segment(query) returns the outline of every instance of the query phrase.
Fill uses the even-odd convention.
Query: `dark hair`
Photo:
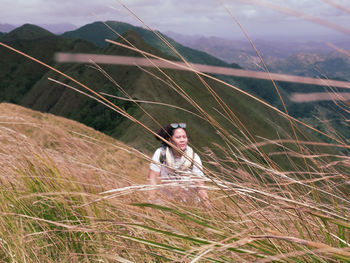
[[[163,126],[157,133],[159,136],[163,138],[167,141],[169,141],[172,136],[174,135],[174,131],[179,128],[181,128],[185,130],[186,132],[186,128],[179,127],[175,128],[172,127],[171,124],[166,124],[168,125]],[[163,141],[162,140],[162,145],[166,146],[168,144]],[[161,139],[156,136],[156,139],[161,141]]]

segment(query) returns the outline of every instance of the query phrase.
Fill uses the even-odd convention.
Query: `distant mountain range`
[[[326,76],[330,78],[337,78],[350,80],[350,56],[345,56],[329,45],[328,42],[332,42],[338,49],[350,50],[350,42],[347,38],[334,40],[325,38],[324,40],[313,41],[293,40],[295,41],[285,40],[269,40],[257,39],[252,41],[271,71],[278,73],[283,73],[306,76]],[[171,32],[167,32],[166,34],[182,44],[205,52],[230,63],[234,62],[247,69],[263,71],[261,62],[248,40],[229,40],[216,37],[190,36],[183,35]]]
[[[267,39],[254,39],[253,42],[260,53],[271,72],[307,76],[325,76],[329,78],[348,80],[350,79],[350,67],[349,56],[345,56],[336,50],[328,44],[330,42],[339,49],[350,50],[350,40],[345,38],[331,39],[325,37],[316,39],[312,41],[300,39]],[[252,70],[264,71],[263,67],[257,55],[248,40],[232,40],[215,37],[208,37],[197,35],[193,36],[172,32],[166,32],[163,36],[184,56],[193,62],[220,66],[241,67]],[[65,37],[84,39],[91,42],[100,47],[108,46],[104,39],[114,39],[118,36],[108,28],[106,24],[121,35],[127,30],[132,29],[143,37],[144,41],[171,56],[175,56],[172,51],[151,32],[141,27],[137,27],[126,23],[113,21],[106,21],[105,24],[101,22],[97,22],[77,28],[73,25],[68,23],[39,25],[41,27],[56,34],[60,34]],[[16,26],[7,24],[0,24],[0,36],[16,28]],[[201,51],[205,53],[200,54]]]
[[[41,24],[37,25],[55,34],[61,34],[67,31],[75,30],[77,28],[75,25],[68,23],[59,23],[57,24]],[[21,27],[18,25],[4,24],[0,24],[0,32],[5,33],[7,33],[15,29],[16,28]]]
[[[17,26],[16,26],[9,24],[0,24],[0,32],[5,33],[9,32],[15,29]]]
[[[249,130],[254,130],[254,136],[269,138],[277,136],[288,136],[288,123],[279,115],[237,91],[207,79],[206,83],[219,94],[228,107],[242,121],[233,125],[224,117],[226,113],[203,83],[193,73],[170,70],[166,70],[167,77],[154,69],[143,71],[135,67],[106,65],[102,68],[115,79],[120,88],[111,82],[102,74],[92,67],[81,64],[60,64],[54,61],[54,53],[59,52],[90,53],[130,56],[141,56],[136,53],[117,46],[102,44],[101,39],[109,38],[123,41],[117,36],[109,32],[103,22],[96,22],[61,35],[56,35],[38,26],[27,24],[0,36],[0,40],[49,64],[69,75],[76,78],[98,92],[102,92],[125,98],[125,91],[134,99],[171,104],[198,113],[197,109],[185,99],[184,95],[175,91],[179,87],[186,91],[196,103],[233,132],[239,134],[243,122]],[[0,48],[0,100],[25,106],[33,109],[51,113],[76,120],[141,149],[149,149],[155,147],[145,142],[154,141],[150,135],[120,115],[107,109],[101,104],[70,89],[47,80],[48,76],[77,88],[76,84],[33,62],[4,48]],[[204,146],[213,141],[220,141],[220,136],[204,121],[193,115],[185,113],[181,110],[153,104],[141,103],[142,107],[160,123],[184,121],[188,122],[199,146]],[[176,59],[150,31],[124,23],[111,21],[107,23],[140,49],[170,59]],[[224,80],[281,108],[281,103],[270,81],[243,78],[223,77]],[[230,64],[203,52],[182,45],[167,37],[170,42],[191,62],[233,67],[240,67],[236,64]],[[305,104],[295,107],[287,101],[289,92],[300,89],[301,85],[293,84],[279,83],[280,91],[286,101],[290,114],[304,118],[317,113],[313,105]],[[154,129],[160,127],[144,111],[130,101],[111,98],[114,103]],[[311,91],[320,87],[304,86]],[[328,104],[321,107],[328,108]]]
[[[295,75],[317,77],[329,78],[334,79],[345,80],[350,81],[350,57],[340,52],[334,51],[327,54],[305,53],[298,53],[290,56],[285,59],[267,59],[266,63],[267,63],[269,67],[272,72],[281,73],[287,73]]]

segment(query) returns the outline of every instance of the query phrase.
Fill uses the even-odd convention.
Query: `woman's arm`
[[[161,169],[160,164],[160,158],[161,150],[159,147],[155,152],[152,158],[148,175],[148,180],[150,185],[157,185],[158,181],[158,179],[160,176]],[[149,192],[149,200],[151,201],[156,199],[156,194],[157,190],[155,189],[151,189]]]
[[[206,207],[210,207],[211,206],[208,194],[206,189],[204,187],[203,189],[204,183],[205,182],[198,182],[197,184],[198,190],[198,194],[201,200],[204,204]]]
[[[198,184],[195,186],[198,186],[198,194],[201,199],[205,205],[205,206],[209,207],[210,205],[209,197],[206,189],[204,187],[203,189],[204,183],[204,179],[203,181],[199,180],[196,184]],[[192,172],[197,175],[201,178],[204,178],[205,176],[202,170],[203,170],[202,163],[200,158],[196,153],[194,156],[194,163],[193,167]]]
[[[156,171],[150,169],[148,174],[148,178],[150,185],[157,185],[157,182],[160,175],[160,172],[156,172]],[[156,189],[151,189],[149,192],[149,200],[155,200],[156,198]]]

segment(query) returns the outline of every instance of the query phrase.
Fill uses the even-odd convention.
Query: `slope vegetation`
[[[80,182],[92,187],[99,185],[100,190],[130,185],[131,182],[144,182],[147,173],[148,161],[143,159],[144,157],[124,144],[93,129],[77,122],[50,114],[43,113],[9,103],[0,103],[1,129],[1,176],[2,182],[15,182],[22,179],[17,177],[18,171],[26,171],[30,165],[39,166],[44,163],[55,164],[55,168],[70,180]]]

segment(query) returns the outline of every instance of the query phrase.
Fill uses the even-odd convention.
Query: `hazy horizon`
[[[284,41],[295,42],[326,41],[332,41],[330,42],[339,41],[346,41],[346,42],[350,41],[350,37],[344,36],[343,34],[339,34],[332,32],[327,33],[329,34],[309,35],[286,35],[273,34],[269,35],[263,34],[250,35],[251,38],[255,40],[259,40],[277,42],[286,42]],[[0,32],[7,33],[25,24],[31,24],[39,26],[55,34],[61,34],[65,32],[75,30],[81,27],[98,21],[96,20],[80,26],[77,26],[73,24],[67,23],[40,24],[30,23],[17,24],[1,23],[0,21]],[[199,38],[203,37],[208,38],[215,38],[240,41],[241,40],[245,41],[247,39],[243,36],[236,37],[230,37],[200,34],[192,34],[180,32],[170,31],[160,31],[163,33],[170,36],[177,35],[180,37],[193,38]],[[128,23],[123,21],[117,21],[119,22]],[[129,23],[134,26],[135,24]],[[141,27],[145,27],[141,25]]]
[[[125,6],[119,5],[117,1],[111,0],[104,0],[97,2],[93,0],[81,0],[73,1],[63,0],[58,2],[53,0],[21,0],[15,1],[3,0],[2,10],[3,14],[0,19],[0,24],[21,25],[27,23],[38,25],[69,24],[78,27],[97,21],[105,21],[109,20],[125,22],[137,26],[144,26],[137,18],[143,19],[144,23],[157,30],[164,32],[172,31],[186,35],[214,36],[229,39],[243,39],[244,35],[234,19],[237,19],[248,35],[254,38],[266,36],[299,37],[309,37],[325,35],[336,37],[350,38],[350,20],[349,16],[350,4],[345,0],[333,0],[338,6],[332,5],[324,0],[320,0],[316,3],[311,0],[291,0],[286,3],[281,0],[260,1],[252,0],[237,0],[233,2],[224,2],[224,6],[217,1],[203,0],[195,4],[190,1],[166,0],[168,1],[156,0],[143,1],[139,0],[124,0]],[[132,15],[128,9],[135,13],[138,18]]]

